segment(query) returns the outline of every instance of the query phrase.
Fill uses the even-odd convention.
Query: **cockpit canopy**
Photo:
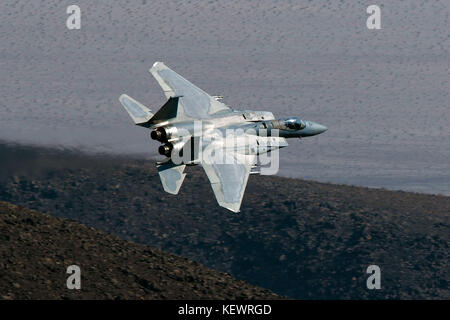
[[[289,118],[277,120],[272,121],[272,124],[275,129],[291,131],[296,131],[304,129],[306,126],[305,122],[296,117],[289,117]]]
[[[303,121],[296,117],[290,117],[286,119],[285,118],[284,123],[285,127],[289,130],[301,130],[305,128],[306,126],[306,125]]]

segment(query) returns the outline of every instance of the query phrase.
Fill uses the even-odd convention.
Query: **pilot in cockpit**
[[[303,121],[296,117],[291,117],[284,120],[284,124],[288,131],[289,130],[301,130],[305,128],[306,126],[306,125]]]
[[[296,131],[304,129],[306,126],[305,122],[296,117],[289,117],[289,118],[277,120],[272,121],[272,125],[274,129],[285,130],[291,131],[295,130]]]

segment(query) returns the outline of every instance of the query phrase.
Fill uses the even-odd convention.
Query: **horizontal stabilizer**
[[[135,124],[139,125],[143,125],[146,123],[154,116],[150,109],[145,106],[139,102],[125,94],[122,94],[119,98],[119,100],[134,122]]]
[[[171,194],[178,194],[178,193],[186,175],[184,172],[186,165],[176,165],[170,162],[159,165],[157,168],[164,190],[165,191]]]

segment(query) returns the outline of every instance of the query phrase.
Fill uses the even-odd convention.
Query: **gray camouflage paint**
[[[165,131],[158,139],[171,154],[164,153],[167,157],[164,163],[158,165],[158,170],[163,187],[166,192],[173,194],[177,194],[185,177],[184,171],[185,163],[175,161],[174,154],[179,154],[191,137],[197,137],[201,140],[202,148],[202,156],[195,159],[189,159],[188,164],[196,165],[201,163],[209,179],[219,205],[235,212],[239,211],[251,168],[257,164],[257,155],[287,146],[284,138],[297,138],[316,135],[326,131],[326,127],[310,121],[306,122],[306,128],[300,119],[293,117],[283,120],[274,120],[273,114],[265,111],[235,110],[218,101],[169,68],[163,62],[155,62],[149,70],[161,86],[168,100],[153,117],[144,123],[135,115],[148,115],[148,109],[141,104],[123,94],[119,99],[136,124],[146,128]],[[237,144],[227,148],[227,142],[236,140]],[[262,134],[262,127],[266,128],[271,137]],[[195,131],[196,123],[201,122],[200,132]],[[271,141],[272,145],[262,145],[266,141]],[[141,107],[142,113],[135,109]],[[290,128],[287,124],[295,127]]]

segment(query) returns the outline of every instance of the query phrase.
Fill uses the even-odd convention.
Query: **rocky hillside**
[[[236,277],[286,296],[303,299],[445,299],[450,299],[449,282],[450,197],[328,184],[269,176],[251,176],[240,214],[234,214],[218,206],[202,168],[188,168],[188,174],[178,197],[163,193],[153,161],[148,161],[86,156],[77,153],[11,146],[0,146],[0,164],[3,169],[0,178],[0,199],[49,213],[54,216],[74,219],[84,224],[135,242],[145,244],[189,258],[217,270],[230,273]],[[379,265],[382,273],[382,290],[368,290],[366,268],[373,264]]]
[[[278,298],[273,292],[250,285],[243,281],[238,281],[228,274],[224,274],[210,269],[188,259],[123,240],[69,220],[54,217],[4,202],[0,202],[0,298],[5,299],[209,299],[213,298],[220,299],[261,299]],[[67,277],[66,268],[74,264],[81,268],[81,290],[69,290],[66,286]]]

